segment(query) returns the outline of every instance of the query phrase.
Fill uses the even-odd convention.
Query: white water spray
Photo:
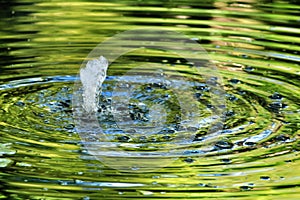
[[[80,72],[80,79],[82,83],[83,87],[83,106],[84,110],[88,113],[92,113],[97,112],[98,104],[98,95],[102,92],[98,90],[100,90],[103,82],[105,81],[108,65],[108,61],[105,57],[101,56],[100,57],[99,59],[95,59],[87,62],[86,67],[81,69]]]

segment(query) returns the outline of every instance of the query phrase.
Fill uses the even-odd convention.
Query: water
[[[300,19],[298,15],[300,8],[298,1],[168,1],[163,3],[159,1],[74,1],[70,3],[34,1],[1,1],[1,52],[0,99],[1,103],[0,140],[0,198],[7,199],[158,199],[162,198],[179,199],[233,199],[300,199],[299,182],[299,129],[300,111],[299,28]],[[104,142],[111,144],[112,152],[128,152],[118,158],[126,158],[129,163],[100,161],[87,150],[74,120],[73,111],[74,83],[79,80],[80,67],[90,52],[101,42],[123,31],[140,27],[145,29],[164,28],[185,34],[204,48],[217,69],[217,83],[222,92],[221,98],[213,93],[212,80],[195,75],[193,64],[173,53],[155,49],[141,49],[130,52],[110,63],[99,100],[97,116],[106,137]],[[142,173],[144,165],[137,165],[131,155],[140,152],[150,152],[158,151],[161,159],[168,163],[162,166],[154,161],[150,171]],[[177,125],[184,120],[175,117],[182,116],[178,108],[189,103],[179,104],[186,99],[192,101],[199,109],[184,108],[193,111],[195,121],[187,122],[184,128]],[[117,107],[110,99],[122,102],[131,90],[131,106],[118,108],[117,116],[118,128],[112,123],[110,108]],[[215,113],[219,115],[224,116],[220,122],[207,127]],[[122,115],[124,109],[131,113],[129,129]],[[181,85],[189,89],[186,93],[174,94]],[[182,79],[172,80],[173,71],[180,72]],[[126,73],[132,69],[145,79],[132,78],[136,73]],[[211,99],[220,99],[216,107]],[[131,167],[120,171],[117,166]],[[172,156],[164,154],[172,149]],[[157,134],[155,127],[162,132]]]

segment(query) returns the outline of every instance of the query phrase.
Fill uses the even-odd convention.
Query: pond
[[[0,57],[0,199],[165,199],[296,199],[300,199],[300,146],[299,142],[300,134],[300,5],[298,0],[176,0],[156,1],[127,0],[117,1],[76,0],[63,2],[56,0],[1,0],[0,5]]]

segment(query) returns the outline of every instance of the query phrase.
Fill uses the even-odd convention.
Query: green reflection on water
[[[253,0],[237,1],[146,1],[74,1],[70,2],[48,1],[11,0],[1,1],[0,24],[0,82],[1,86],[0,95],[0,198],[5,199],[125,199],[129,198],[148,199],[170,198],[175,199],[201,198],[214,199],[300,199],[299,182],[299,136],[300,132],[299,99],[300,94],[299,45],[300,41],[299,16],[300,4],[296,1],[257,1]],[[224,137],[234,142],[256,135],[267,129],[271,129],[273,133],[255,146],[238,146],[233,150],[214,152],[208,156],[190,155],[177,160],[170,166],[145,174],[121,172],[111,169],[93,158],[81,149],[80,140],[75,130],[71,113],[70,97],[72,93],[73,80],[69,80],[49,82],[48,77],[70,75],[76,75],[82,62],[90,51],[99,43],[122,31],[140,27],[145,28],[162,27],[181,32],[196,40],[205,48],[216,65],[224,80],[223,86],[227,93],[236,96],[238,100],[227,99],[227,108],[235,112],[234,116],[228,118],[224,125],[229,130],[252,121],[252,125]],[[180,68],[174,55],[162,55],[152,50],[132,52],[126,59],[117,61],[108,75],[118,75],[130,65],[125,61],[137,57],[159,63],[166,59],[168,65]],[[275,92],[284,96],[282,101],[270,98]],[[27,80],[28,85],[12,82]],[[34,78],[42,78],[38,82]]]

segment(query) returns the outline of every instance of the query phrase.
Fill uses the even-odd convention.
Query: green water
[[[299,54],[300,32],[300,3],[296,0],[253,0],[227,1],[223,0],[209,1],[184,0],[162,1],[71,1],[63,2],[55,0],[49,1],[9,0],[0,2],[0,73],[0,199],[151,199],[289,199],[300,199],[299,139],[300,133],[300,58]],[[84,148],[74,122],[72,100],[74,93],[74,82],[78,80],[80,66],[90,52],[101,42],[117,34],[135,28],[153,29],[164,28],[184,34],[200,44],[207,52],[212,63],[216,66],[218,76],[222,78],[218,83],[224,92],[222,96],[224,103],[224,120],[220,131],[214,134],[203,130],[196,130],[191,126],[188,132],[182,133],[194,134],[194,138],[179,157],[165,166],[143,173],[133,166],[131,170],[122,171],[97,159]],[[159,135],[147,134],[143,139],[139,135],[120,131],[111,125],[109,115],[103,114],[103,110],[108,107],[107,96],[115,80],[131,68],[136,66],[159,67],[180,71],[184,76],[193,77],[193,82],[178,83],[179,85],[190,84],[202,114],[199,121],[214,112],[214,107],[210,101],[210,90],[200,77],[194,76],[191,64],[174,54],[153,49],[140,49],[129,53],[119,58],[109,67],[100,102],[103,109],[97,116],[110,136],[109,143],[123,145],[124,149],[133,152],[164,147],[177,148],[179,143],[174,143],[172,139],[181,133],[174,117],[178,112],[178,103],[172,104],[173,98],[157,97],[157,94],[168,96],[172,92],[154,82],[144,88],[136,87],[134,78],[125,76],[124,84],[130,83],[135,92],[132,98],[132,110],[140,112],[141,108],[134,107],[143,99],[145,104],[153,105],[156,100],[166,105],[168,126]],[[141,114],[132,113],[137,123],[146,123],[147,111]]]

